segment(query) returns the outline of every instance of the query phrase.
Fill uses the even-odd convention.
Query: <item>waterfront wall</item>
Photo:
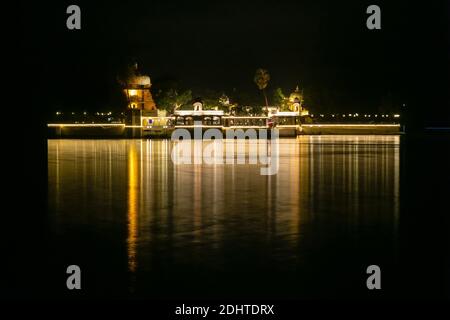
[[[96,126],[70,124],[72,125],[49,125],[48,130],[48,137],[51,138],[170,138],[173,129],[153,130],[144,130],[139,127],[128,127],[124,125],[94,125]],[[358,134],[365,135],[376,135],[397,134],[401,133],[399,125],[379,125],[369,124],[365,125],[361,124],[312,124],[310,125],[304,125],[300,128],[279,128],[279,137],[294,137],[298,134],[307,135],[343,135],[347,134],[352,135]],[[221,128],[222,131],[225,135],[227,128]],[[191,127],[189,130],[193,137],[193,130]],[[207,130],[204,127],[202,131]],[[241,128],[245,131],[245,127]]]
[[[57,126],[53,127],[48,127],[48,138],[119,138],[123,138],[127,137],[127,129],[123,126]]]
[[[302,125],[301,134],[308,135],[322,135],[320,134],[329,135],[343,135],[347,134],[351,135],[356,134],[377,135],[396,134],[400,134],[400,125],[379,125],[369,124],[365,125],[361,124],[328,124],[315,124],[311,125]]]

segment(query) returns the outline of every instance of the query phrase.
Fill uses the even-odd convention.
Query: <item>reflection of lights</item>
[[[136,247],[137,245],[137,195],[138,181],[138,173],[137,162],[136,149],[133,143],[130,147],[128,158],[128,235],[127,242],[128,248],[128,267],[131,272],[135,272],[137,263],[136,255],[137,251]]]

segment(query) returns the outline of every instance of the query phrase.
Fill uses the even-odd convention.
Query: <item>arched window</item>
[[[213,125],[219,125],[221,124],[221,120],[220,117],[215,116],[214,118],[213,116]]]
[[[210,125],[212,124],[212,120],[211,117],[205,117],[203,120],[203,124],[206,125]]]

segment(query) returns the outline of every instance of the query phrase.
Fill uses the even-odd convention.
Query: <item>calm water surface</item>
[[[53,235],[52,253],[56,260],[68,264],[79,264],[82,268],[85,290],[93,295],[110,296],[152,296],[171,297],[191,295],[236,296],[248,294],[279,297],[290,296],[309,297],[338,296],[352,288],[365,287],[365,268],[371,264],[389,266],[396,263],[398,246],[399,195],[400,185],[400,138],[396,136],[303,136],[296,139],[280,139],[279,173],[272,176],[260,176],[260,165],[251,164],[201,165],[174,165],[171,159],[172,142],[168,140],[48,140],[48,188],[49,222]]]

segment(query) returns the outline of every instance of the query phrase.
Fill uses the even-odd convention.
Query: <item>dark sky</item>
[[[131,61],[137,60],[142,71],[150,75],[155,85],[164,80],[173,79],[183,88],[193,89],[194,93],[207,89],[229,92],[234,88],[255,96],[260,95],[253,81],[255,69],[261,67],[268,69],[272,78],[268,91],[281,87],[288,94],[298,83],[314,92],[331,92],[335,105],[344,110],[369,111],[378,105],[382,97],[391,94],[396,102],[405,101],[418,111],[420,91],[425,90],[432,110],[438,113],[444,104],[448,105],[448,60],[448,4],[444,1],[430,1],[419,6],[407,1],[260,1],[146,1],[108,1],[63,1],[57,4],[36,4],[24,6],[22,18],[35,25],[31,30],[26,30],[22,43],[28,62],[36,73],[37,90],[50,110],[58,107],[93,110],[106,107],[114,103],[115,80],[120,68]],[[66,28],[66,7],[74,3],[80,5],[82,13],[82,30],[72,32]],[[367,30],[365,9],[371,4],[379,4],[382,12],[382,30]]]

